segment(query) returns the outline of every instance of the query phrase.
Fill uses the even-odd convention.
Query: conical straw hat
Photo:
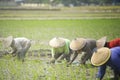
[[[104,46],[107,39],[106,35],[105,37],[103,37],[98,40],[97,40],[96,44],[97,48],[105,47]]]
[[[1,43],[4,39],[5,38],[0,38]]]
[[[73,50],[79,50],[83,48],[85,46],[86,42],[84,38],[75,38],[77,39],[73,39],[70,44],[70,48]]]
[[[49,43],[50,46],[56,48],[61,47],[65,45],[65,40],[64,39],[59,37],[54,37],[56,38],[51,39]]]
[[[6,38],[1,38],[2,43],[4,48],[7,48],[11,46],[9,45],[11,45],[13,40],[13,36],[9,36]]]
[[[110,57],[111,53],[109,48],[104,47],[99,49],[98,48],[97,52],[94,52],[91,58],[91,63],[95,66],[100,66],[107,62]]]

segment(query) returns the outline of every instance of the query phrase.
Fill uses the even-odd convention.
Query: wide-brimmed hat
[[[4,48],[7,48],[11,46],[9,45],[11,45],[13,40],[13,36],[9,36],[6,38],[0,38],[0,42],[1,41]]]
[[[105,47],[104,46],[107,39],[107,37],[105,36],[103,37],[98,40],[97,40],[96,44],[97,48]]]
[[[70,48],[73,50],[78,50],[82,49],[85,45],[86,44],[86,40],[83,38],[75,38],[77,39],[73,39],[70,44]]]
[[[103,47],[99,49],[98,48],[97,52],[94,52],[91,58],[91,63],[95,66],[100,66],[107,62],[110,57],[111,53],[109,48]]]
[[[65,40],[64,39],[59,37],[56,37],[54,38],[49,41],[49,45],[52,47],[56,48],[61,47],[65,45]]]

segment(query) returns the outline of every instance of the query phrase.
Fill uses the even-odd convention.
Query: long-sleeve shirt
[[[25,55],[25,54],[30,47],[31,45],[31,41],[29,39],[22,37],[18,38],[14,38],[14,42],[11,46],[12,50],[13,48],[13,53],[19,53],[23,55]]]
[[[70,40],[66,39],[64,39],[65,41],[65,45],[62,47],[57,48],[53,48],[51,49],[52,55],[53,58],[55,54],[60,53],[69,54],[70,50],[69,46],[70,44]]]
[[[118,46],[120,46],[120,38],[115,38],[117,39],[112,40],[108,42],[107,41],[107,46],[106,47],[110,48]]]
[[[120,45],[119,47],[115,47],[110,49],[111,51],[111,57],[110,58],[104,65],[100,66],[97,74],[97,78],[101,78],[99,79],[102,80],[102,78],[103,78],[106,71],[107,66],[110,66],[113,70],[116,75],[120,74]]]
[[[84,64],[85,64],[86,61],[91,58],[91,57],[93,53],[94,48],[96,48],[96,40],[92,39],[86,39],[86,44],[85,45],[81,50],[81,52],[84,52],[83,56],[81,58],[81,63]],[[74,54],[74,55],[71,61],[70,60],[70,64],[73,62],[78,55],[79,54],[76,50]]]
[[[94,48],[96,48],[96,40],[92,39],[86,39],[86,44],[84,48],[83,46],[82,52],[85,52],[83,56],[81,58],[81,62],[85,63],[87,60],[91,58]]]

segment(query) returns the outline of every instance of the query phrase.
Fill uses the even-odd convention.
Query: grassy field
[[[0,36],[2,37],[6,37],[10,35],[14,36],[15,37],[22,37],[20,36],[26,37],[30,39],[34,42],[31,47],[29,51],[33,50],[46,49],[50,49],[50,47],[48,44],[49,40],[54,37],[59,36],[57,37],[62,37],[67,38],[71,40],[77,37],[92,38],[96,39],[96,40],[102,37],[103,36],[107,36],[109,41],[110,40],[119,37],[120,37],[120,32],[119,34],[120,27],[119,25],[120,19],[82,19],[78,20],[0,20]],[[54,65],[46,64],[49,62],[50,58],[44,57],[39,57],[36,59],[33,57],[26,56],[26,58],[25,63],[22,64],[21,62],[15,59],[15,62],[13,59],[10,55],[6,55],[0,58],[0,80],[95,80],[95,75],[97,71],[97,68],[91,66],[89,60],[88,63],[86,66],[81,66],[83,65],[78,66],[75,64],[71,65],[70,67],[66,67],[66,63],[64,60],[63,63]],[[111,71],[107,71],[106,76],[105,74],[104,80],[109,80],[112,74]],[[2,51],[2,46],[1,49]]]
[[[103,36],[108,36],[108,40],[119,37],[119,31],[120,27],[119,25],[120,19],[95,19],[91,20],[0,20],[0,36],[7,37],[5,36],[13,35],[15,37],[21,37],[23,36],[28,38],[36,42],[37,42],[37,46],[33,46],[36,47],[33,49],[44,48],[49,48],[48,43],[48,41],[52,38],[57,36],[59,37],[63,37],[67,38],[71,40],[77,37],[81,37],[90,38],[98,39]]]
[[[120,20],[120,7],[118,6],[109,6],[105,7],[105,6],[101,7],[95,6],[96,7],[91,6],[91,7],[86,6],[86,7],[61,8],[61,9],[57,11],[45,10],[17,10],[8,10],[10,9],[3,10],[2,11],[0,7],[0,37],[6,37],[11,35],[14,37],[26,37],[32,40],[32,45],[29,51],[30,52],[32,52],[32,54],[37,54],[33,51],[39,50],[38,54],[47,54],[47,52],[41,52],[40,50],[46,50],[50,50],[50,46],[48,44],[49,40],[53,38],[54,37],[63,37],[71,40],[77,37],[98,39],[104,36],[107,36],[108,41],[113,39],[116,38],[120,37],[120,24],[119,26]],[[11,55],[3,55],[2,58],[0,54],[0,79],[1,80],[96,80],[95,76],[97,72],[97,67],[92,67],[89,60],[85,66],[81,65],[74,64],[70,65],[72,66],[66,67],[66,61],[65,63],[64,59],[62,63],[58,63],[54,64],[56,65],[48,64],[51,57],[45,56],[42,57],[38,56],[27,56],[31,53],[27,53],[25,60],[25,62],[23,63],[19,61],[15,58],[11,57]],[[105,75],[104,80],[110,80],[111,77],[113,77],[112,72],[113,71],[109,70],[108,71],[109,67],[106,74]],[[0,50],[1,52],[3,50],[1,42],[0,43]]]
[[[100,18],[120,18],[120,6],[82,6],[78,7],[74,7],[70,8],[69,7],[65,7],[57,8],[60,10],[55,10],[49,7],[46,9],[42,9],[42,11],[40,7],[40,9],[38,8],[33,9],[30,7],[25,8],[25,7],[8,8],[1,8],[0,6],[0,19],[41,19],[39,20],[44,19],[87,19],[91,18],[89,19]]]

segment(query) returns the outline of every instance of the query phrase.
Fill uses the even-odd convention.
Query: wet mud
[[[27,52],[26,56],[39,57],[47,57],[45,56],[50,57],[51,57],[51,51],[48,49],[40,49],[38,50],[32,50]],[[0,51],[0,57],[3,57],[5,55],[10,54],[6,51]]]

